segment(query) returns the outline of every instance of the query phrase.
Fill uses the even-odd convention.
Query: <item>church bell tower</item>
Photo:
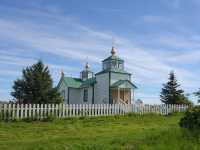
[[[103,61],[103,70],[106,71],[112,71],[110,70],[117,71],[123,71],[124,69],[124,60],[123,60],[116,55],[116,50],[114,46],[112,46],[111,52],[111,56],[107,58],[104,60]]]
[[[84,70],[80,73],[80,78],[84,81],[90,78],[93,78],[94,77],[94,73],[90,70],[90,64],[89,66],[88,61],[85,65],[85,66]]]

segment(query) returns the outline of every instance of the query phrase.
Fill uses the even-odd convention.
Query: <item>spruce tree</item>
[[[180,84],[177,83],[177,80],[175,75],[173,71],[171,71],[169,75],[169,81],[165,84],[163,84],[163,86],[160,97],[161,101],[166,104],[186,104],[191,103],[188,99],[184,94],[184,92],[181,88],[180,90]]]
[[[198,99],[198,103],[200,103],[200,88],[198,91],[194,93],[195,95],[195,97],[196,95]]]
[[[48,66],[45,66],[41,60],[29,67],[26,67],[22,72],[22,78],[15,81],[14,80],[13,91],[12,93],[11,91],[11,95],[15,98],[17,102],[22,103],[39,103],[37,104],[46,103],[58,103],[62,102],[62,99],[56,88],[53,88],[53,82],[51,76],[49,72]]]

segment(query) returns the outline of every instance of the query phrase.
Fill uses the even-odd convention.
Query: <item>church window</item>
[[[83,101],[86,102],[88,101],[88,89],[84,89],[83,97]]]
[[[117,62],[116,61],[112,61],[112,64],[113,68],[117,68]]]
[[[121,63],[119,63],[118,66],[119,69],[123,69],[123,64]]]

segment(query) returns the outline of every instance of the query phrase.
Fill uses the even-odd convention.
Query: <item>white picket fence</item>
[[[0,104],[0,119],[9,120],[21,119],[30,118],[38,119],[38,120],[46,118],[50,116],[58,118],[78,117],[89,116],[87,117],[96,116],[100,116],[119,115],[123,115],[127,113],[136,113],[140,114],[153,113],[164,115],[166,115],[173,112],[183,112],[187,110],[188,106],[186,105],[135,105],[131,104],[127,105],[117,104],[69,104],[71,105],[65,104]]]

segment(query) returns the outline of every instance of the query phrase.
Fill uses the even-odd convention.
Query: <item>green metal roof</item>
[[[96,78],[91,78],[84,81],[79,78],[67,77],[63,77],[63,80],[65,84],[69,87],[76,88],[80,88],[87,87],[96,83]]]
[[[137,88],[131,81],[127,80],[120,80],[116,82],[111,85],[111,88],[118,88],[116,87],[123,88],[133,88],[133,89]]]
[[[122,74],[127,74],[131,75],[132,74],[127,72],[127,71],[116,69],[113,69],[109,70],[104,70],[97,73],[95,74],[97,75],[109,72],[117,73]]]
[[[124,60],[115,55],[111,55],[113,56],[110,56],[102,61],[103,62],[107,61],[108,60],[113,60],[124,61]]]
[[[81,87],[87,87],[91,85],[94,85],[96,82],[96,78],[91,78],[89,79],[85,80],[87,81],[83,81]]]
[[[62,78],[64,79],[64,83],[68,85],[67,86],[71,87],[78,88],[81,86],[82,82],[83,81],[79,78],[67,77]]]

